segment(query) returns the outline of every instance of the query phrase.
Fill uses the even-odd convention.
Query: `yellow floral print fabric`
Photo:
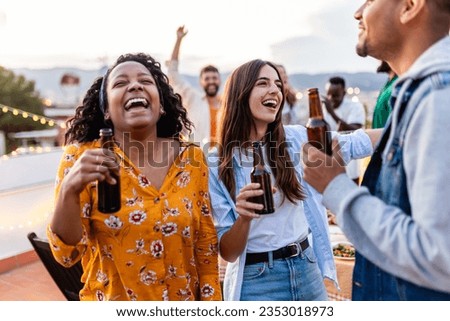
[[[208,189],[208,174],[203,152],[195,145],[184,146],[179,156],[171,167],[159,191],[151,184],[151,177],[143,176],[137,167],[128,160],[122,150],[116,147],[116,152],[121,161],[121,210],[112,214],[103,214],[97,210],[96,183],[91,183],[80,195],[81,215],[83,227],[83,237],[76,246],[65,245],[48,225],[47,233],[55,258],[63,265],[70,266],[81,259],[84,272],[81,280],[86,284],[80,293],[80,300],[222,300],[218,272],[218,241],[212,219]],[[96,148],[100,145],[96,142],[66,146],[58,171],[55,193],[57,197],[63,179],[78,157],[88,148]]]

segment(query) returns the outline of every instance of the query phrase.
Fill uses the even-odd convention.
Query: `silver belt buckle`
[[[288,247],[295,246],[296,250],[296,253],[295,254],[291,254],[288,258],[291,258],[297,256],[301,253],[300,245],[296,242],[289,244]]]

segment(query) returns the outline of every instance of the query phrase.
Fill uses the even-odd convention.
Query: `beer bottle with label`
[[[308,141],[315,147],[327,154],[331,156],[332,154],[332,142],[330,128],[328,124],[324,119],[321,101],[320,102],[319,92],[317,88],[308,88],[309,104],[310,116],[306,125],[307,131]]]
[[[255,210],[255,213],[260,214],[270,214],[275,211],[274,204],[270,172],[266,169],[262,152],[261,142],[257,141],[252,143],[253,151],[253,168],[251,172],[251,183],[260,183],[260,187],[264,192],[264,194],[257,196],[251,198],[250,201],[256,203],[264,205],[264,208],[261,210]]]
[[[97,181],[97,190],[98,210],[103,213],[112,213],[116,212],[120,209],[121,205],[120,177],[111,171],[110,174],[116,181],[116,184],[110,184],[105,181]],[[100,129],[100,139],[101,147],[113,151],[115,143],[114,142],[112,129],[108,128]]]

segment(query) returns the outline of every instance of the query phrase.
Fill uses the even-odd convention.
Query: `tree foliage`
[[[35,89],[35,85],[34,81],[30,81],[21,75],[15,75],[13,71],[7,69],[0,66],[0,104],[15,108],[39,115],[43,115],[44,109],[42,99],[39,94]],[[6,148],[7,152],[11,151],[14,147],[14,143],[7,135],[15,132],[45,129],[49,127],[38,122],[34,121],[30,118],[24,118],[19,115],[16,116],[9,112],[5,113],[0,110],[0,131],[4,132],[6,136]]]

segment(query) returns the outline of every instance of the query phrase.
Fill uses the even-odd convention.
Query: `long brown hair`
[[[235,69],[226,82],[223,96],[219,130],[219,141],[218,150],[220,162],[219,169],[219,177],[223,182],[234,201],[235,199],[236,185],[233,168],[233,151],[235,147],[239,148],[248,146],[252,127],[256,130],[256,125],[252,116],[249,104],[250,94],[259,76],[260,71],[263,66],[268,65],[275,69],[280,78],[276,65],[270,62],[257,59],[248,62]],[[284,192],[283,202],[286,196],[293,203],[299,200],[303,200],[305,196],[301,185],[297,178],[294,167],[288,152],[284,129],[281,121],[282,109],[281,107],[276,116],[275,121],[269,124],[265,137],[267,158],[275,179],[275,186]],[[285,98],[283,86],[282,90],[283,98],[281,103],[283,107]]]

